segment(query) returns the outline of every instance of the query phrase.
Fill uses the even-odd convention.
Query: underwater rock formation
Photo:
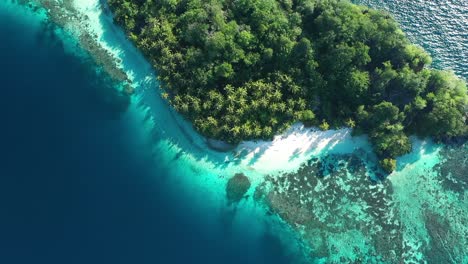
[[[251,185],[250,181],[247,176],[241,173],[237,173],[231,178],[229,180],[226,187],[226,196],[228,200],[230,203],[234,202],[238,202],[244,198],[244,196],[250,187]]]
[[[452,167],[454,161],[463,162],[462,151],[444,149],[441,153],[448,158],[434,168],[427,166],[430,170],[442,170],[442,173],[429,173],[425,170],[416,169],[404,178],[399,179],[397,175],[391,175],[388,179],[381,180],[369,157],[358,151],[352,154],[333,154],[318,158],[313,158],[296,172],[267,176],[264,182],[257,187],[254,194],[254,200],[268,208],[301,233],[311,249],[311,255],[328,263],[422,263],[426,260],[430,263],[461,263],[466,253],[467,238],[463,238],[467,231],[463,225],[466,221],[466,213],[463,213],[463,197],[451,194],[449,185],[444,189],[435,184],[448,177],[443,170],[451,171],[460,184],[460,177],[455,170],[445,167]],[[425,225],[421,226],[419,221],[424,221]],[[435,196],[439,200],[430,200]]]

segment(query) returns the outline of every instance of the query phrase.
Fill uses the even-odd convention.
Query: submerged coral
[[[451,190],[462,195],[467,190],[468,186],[468,143],[462,145],[448,146],[442,150],[442,155],[446,158],[445,162],[437,165],[436,168],[440,170],[441,175],[442,183],[446,188]]]
[[[51,21],[63,28],[68,29],[68,32],[74,34],[79,43],[80,47],[83,49],[92,57],[96,64],[103,68],[105,72],[115,80],[129,84],[129,79],[127,75],[118,64],[118,60],[105,48],[99,43],[98,36],[89,29],[88,21],[89,19],[86,15],[81,13],[75,8],[75,4],[73,0],[53,1],[55,0],[36,0],[47,10],[47,14]]]
[[[236,174],[231,178],[229,180],[226,187],[226,196],[228,201],[231,202],[238,202],[243,198],[250,187],[251,185],[250,181],[247,176],[241,173],[237,173],[239,174]]]
[[[311,255],[330,263],[336,262],[351,263],[424,263],[464,263],[468,258],[468,224],[467,165],[467,145],[460,147],[442,148],[439,153],[424,153],[401,164],[393,175],[383,181],[383,174],[377,170],[364,151],[358,151],[352,154],[340,154],[326,155],[324,150],[297,171],[298,172],[266,176],[264,182],[256,188],[253,196],[254,200],[263,205],[272,213],[278,216],[299,232],[312,249]],[[97,43],[97,38],[90,33],[79,38],[79,44],[83,46],[111,77],[121,81],[127,77],[120,75],[117,61],[109,61],[111,54],[98,48],[93,48]],[[226,198],[231,203],[241,201],[252,186],[250,180],[244,174],[237,174],[226,184]],[[69,21],[79,21],[75,16],[73,7],[43,0],[49,3],[49,12],[56,23],[64,27],[75,26]],[[133,89],[127,88],[127,93],[132,93]],[[268,158],[261,161],[268,165]],[[64,0],[64,4],[72,2]]]
[[[339,262],[352,263],[418,263],[426,261],[430,263],[461,263],[467,255],[467,228],[462,225],[468,221],[466,210],[466,197],[453,197],[451,190],[441,188],[437,183],[447,175],[438,171],[453,170],[448,167],[456,155],[459,159],[465,150],[451,151],[446,161],[435,167],[428,163],[421,163],[417,169],[405,169],[405,177],[412,177],[401,182],[398,175],[392,175],[393,179],[375,181],[369,176],[375,174],[374,169],[369,167],[365,156],[360,153],[341,155],[332,155],[312,159],[295,173],[287,173],[277,176],[267,176],[265,182],[257,187],[254,197],[256,201],[263,204],[300,232],[309,244],[314,257],[325,260],[329,263]],[[431,157],[447,153],[443,151],[439,154],[433,152]]]

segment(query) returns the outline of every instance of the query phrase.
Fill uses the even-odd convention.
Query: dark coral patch
[[[241,173],[237,173],[231,178],[229,180],[226,187],[226,195],[229,202],[239,202],[244,196],[246,192],[247,192],[251,185],[250,181],[247,176]]]

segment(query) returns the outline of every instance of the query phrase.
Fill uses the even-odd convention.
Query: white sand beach
[[[88,30],[97,37],[99,44],[113,54],[132,82],[135,92],[129,109],[124,117],[130,121],[132,133],[138,141],[153,149],[159,166],[165,166],[168,175],[155,175],[155,181],[167,181],[179,198],[187,201],[185,210],[196,210],[197,216],[214,226],[220,213],[226,209],[226,182],[236,173],[245,173],[253,184],[246,195],[253,197],[256,187],[264,181],[266,175],[276,176],[283,172],[294,172],[312,158],[324,158],[330,154],[342,154],[351,153],[359,149],[365,155],[374,155],[366,136],[352,137],[350,128],[322,131],[316,128],[308,128],[298,123],[271,141],[244,141],[233,150],[218,153],[206,144],[206,139],[197,133],[189,122],[173,110],[161,96],[157,74],[141,54],[124,35],[121,29],[114,25],[109,14],[102,11],[100,0],[75,0],[75,8],[88,18],[82,25],[82,30]],[[438,206],[443,201],[462,208],[453,193],[445,194],[439,185],[437,175],[430,173],[435,165],[439,163],[438,146],[431,141],[412,138],[414,149],[411,153],[399,158],[397,171],[390,176],[388,183],[392,185],[394,193],[388,194],[405,207],[399,212],[407,221],[406,225],[411,232],[406,233],[404,239],[408,245],[416,245],[427,235],[423,232],[425,228],[419,218],[423,217],[425,201]],[[245,199],[237,209],[233,227],[234,233],[261,236],[268,225],[282,231],[275,232],[285,240],[292,240],[297,233],[289,232],[288,226],[276,218],[264,217],[268,212],[251,199]],[[359,231],[352,241],[345,235],[341,237],[335,233],[330,233],[324,236],[345,247],[352,243],[363,243],[365,237]],[[442,194],[436,199],[433,193]],[[294,248],[294,241],[287,245]],[[423,174],[427,179],[419,181]],[[249,232],[244,232],[245,227],[249,227]],[[415,246],[414,253],[420,250]],[[347,252],[352,255],[351,247]],[[415,199],[417,193],[421,198]],[[420,195],[421,191],[427,195]]]
[[[206,166],[212,162],[214,168],[218,164],[229,163],[224,169],[228,171],[243,171],[247,173],[254,171],[261,175],[272,174],[282,171],[295,171],[306,161],[314,156],[319,156],[330,153],[350,153],[358,148],[371,149],[365,137],[351,137],[351,130],[345,128],[337,130],[322,131],[315,128],[307,128],[299,123],[294,125],[284,133],[275,137],[272,141],[248,141],[240,143],[234,151],[223,153],[217,152],[209,148],[206,143],[206,139],[199,135],[188,122],[179,115],[161,98],[155,74],[151,67],[140,53],[125,37],[122,31],[112,24],[112,19],[108,14],[104,14],[98,0],[75,1],[75,8],[87,16],[85,30],[90,30],[97,38],[100,44],[116,56],[121,66],[131,79],[137,92],[136,100],[141,101],[148,107],[143,110],[145,115],[150,114],[153,128],[157,130],[188,155],[193,155],[198,160],[202,159]]]

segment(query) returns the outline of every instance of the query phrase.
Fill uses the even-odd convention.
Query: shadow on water
[[[268,148],[269,144],[268,142],[264,142],[259,146],[256,148],[259,150],[254,150],[255,152],[253,156],[249,162],[249,166],[250,166],[254,165],[257,161],[261,159],[261,158],[265,153]]]
[[[209,158],[209,162],[215,167],[222,170],[230,165],[239,165],[245,156],[253,153],[253,157],[249,159],[247,166],[251,166],[258,162],[264,155],[271,145],[271,142],[265,142],[259,146],[255,150],[247,149],[236,149],[236,153],[219,153],[208,148],[204,138],[196,132],[191,124],[190,124],[182,117],[165,101],[161,99],[158,90],[160,83],[155,79],[156,75],[149,64],[144,57],[133,45],[126,37],[122,30],[113,25],[111,16],[105,13],[105,15],[100,15],[99,20],[103,26],[102,40],[115,46],[111,48],[119,50],[119,55],[124,63],[123,67],[130,71],[134,78],[138,83],[137,94],[145,97],[145,100],[141,99],[138,103],[142,108],[148,108],[145,119],[153,123],[153,142],[148,144],[156,144],[163,137],[169,138],[183,149],[198,162]],[[292,160],[298,157],[302,154],[305,155],[314,149],[313,145],[323,140],[328,140],[325,148],[333,148],[345,134],[335,135],[330,140],[329,135],[324,134],[317,138],[309,139],[305,144],[304,148],[298,148],[290,158]],[[101,1],[99,8],[107,9],[107,5]],[[154,115],[154,120],[151,120],[150,114]],[[181,154],[177,154],[176,158],[181,156]],[[171,135],[165,133],[167,130]],[[148,97],[158,97],[149,99]],[[307,151],[303,149],[307,147]]]
[[[408,166],[416,162],[420,161],[423,155],[430,155],[440,150],[441,145],[435,143],[430,139],[417,139],[416,137],[412,137],[412,150],[410,153],[400,157],[398,159],[397,171],[402,171]]]
[[[265,221],[263,225],[264,228],[259,234],[253,235],[251,230],[252,226],[249,226],[248,223],[240,223],[238,219],[236,219],[241,202],[240,204],[231,204],[231,206],[224,208],[220,220],[222,224],[223,233],[224,233],[227,239],[231,239],[235,241],[240,241],[244,240],[243,244],[245,248],[240,251],[238,259],[240,263],[304,263],[304,257],[294,251],[288,251],[291,247],[291,245],[286,245],[285,243],[271,227],[271,223]]]
[[[301,153],[300,149],[296,149],[289,158],[289,160],[287,161],[291,162],[296,159],[298,158]]]
[[[0,2],[0,34],[7,37],[0,42],[0,69],[2,92],[0,99],[0,110],[3,114],[0,132],[0,143],[2,154],[0,161],[0,206],[2,213],[0,220],[0,262],[12,264],[34,263],[69,264],[95,263],[137,264],[156,263],[248,263],[249,256],[236,257],[243,250],[241,242],[226,241],[223,233],[212,231],[210,227],[196,220],[199,215],[184,211],[178,194],[171,193],[167,185],[157,179],[167,173],[156,164],[150,163],[150,152],[143,149],[135,150],[130,139],[134,136],[122,117],[122,111],[126,102],[117,92],[112,95],[114,86],[88,61],[65,52],[62,46],[54,40],[48,41],[49,32],[33,23],[21,23],[29,14],[5,13]],[[262,253],[275,256],[275,252]]]
[[[260,251],[267,252],[275,252],[275,255],[272,254],[266,255],[261,259],[260,263],[291,263],[302,264],[311,263],[309,257],[302,255],[302,253],[288,251],[287,249],[292,247],[289,245],[285,245],[285,241],[279,238],[273,229],[267,228],[260,238],[260,243],[261,247]],[[290,241],[290,243],[300,243],[297,241]],[[299,248],[303,245],[297,245]]]

